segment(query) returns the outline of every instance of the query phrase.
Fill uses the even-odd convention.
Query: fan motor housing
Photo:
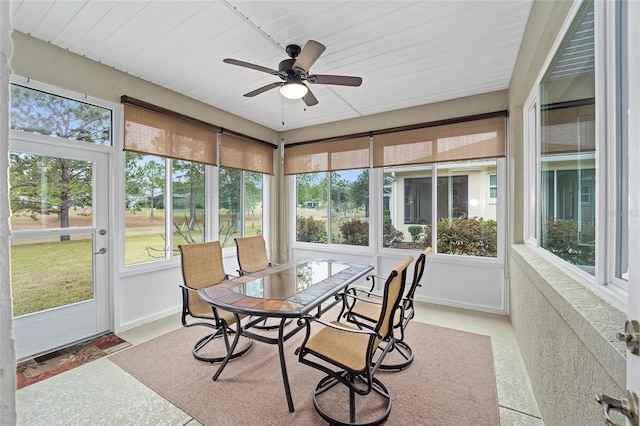
[[[296,59],[291,58],[293,59],[288,59],[284,60],[279,63],[278,71],[281,73],[286,74],[294,74],[292,67],[296,60]]]

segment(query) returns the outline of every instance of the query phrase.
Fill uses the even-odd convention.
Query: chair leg
[[[401,370],[408,367],[412,363],[414,359],[414,353],[410,345],[403,340],[388,344],[393,344],[393,347],[389,350],[389,354],[387,354],[387,358],[391,353],[397,353],[405,360],[396,362],[384,362],[379,365],[379,369],[388,371],[393,370]]]
[[[195,359],[206,362],[215,363],[222,362],[226,357],[230,347],[228,340],[223,330],[220,328],[213,333],[204,337],[197,341],[192,350],[192,353]],[[200,351],[217,338],[222,338],[225,342],[225,348],[226,350],[224,355],[216,356],[209,356],[203,355]],[[249,338],[245,345],[232,353],[231,359],[237,358],[245,354],[252,346],[252,340]],[[229,329],[228,332],[236,333],[234,330]]]
[[[337,419],[328,414],[324,408],[320,404],[318,397],[338,385],[346,385],[331,375],[327,375],[318,382],[313,392],[313,401],[314,407],[320,416],[331,425],[342,426],[376,426],[382,424],[387,420],[391,410],[391,396],[384,384],[378,379],[374,377],[372,379],[373,385],[371,389],[386,400],[386,405],[383,412],[378,418],[360,423],[358,421],[356,399],[360,396],[365,397],[371,394],[361,395],[355,391],[355,382],[358,379],[366,382],[366,379],[349,375],[349,380],[354,386],[349,388],[349,418],[348,422]],[[347,373],[343,373],[345,378]]]

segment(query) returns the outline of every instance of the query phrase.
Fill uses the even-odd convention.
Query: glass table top
[[[256,298],[284,300],[311,287],[348,268],[350,265],[321,261],[308,261],[299,264],[292,268],[287,269],[240,284],[230,288],[231,290],[244,295]]]
[[[238,277],[200,289],[198,293],[201,299],[215,307],[241,314],[286,317],[299,317],[313,309],[327,299],[373,269],[373,265],[330,259],[300,259],[274,266],[257,272]]]

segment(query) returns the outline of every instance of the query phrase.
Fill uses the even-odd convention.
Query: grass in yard
[[[13,315],[18,316],[88,300],[93,297],[93,265],[92,244],[89,238],[61,242],[57,237],[48,241],[44,238],[34,239],[12,239],[11,254],[11,263],[13,307]],[[155,261],[165,258],[164,211],[156,210],[152,218],[148,212],[127,213],[125,236],[125,263],[129,265]],[[41,224],[24,217],[12,217],[12,229],[27,229],[40,228]],[[261,234],[262,225],[260,221],[255,220],[247,223],[246,236]],[[177,246],[188,242],[176,231],[173,235],[174,256],[179,255]],[[201,224],[192,231],[190,236],[195,241],[203,241],[204,226]],[[91,217],[74,218],[76,226],[91,226]],[[238,235],[232,233],[227,240],[226,247],[231,247],[235,245],[233,238]]]

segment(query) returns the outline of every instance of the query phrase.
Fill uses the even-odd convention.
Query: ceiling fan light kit
[[[326,84],[356,87],[361,86],[362,78],[358,77],[335,75],[315,75],[310,73],[310,69],[327,47],[316,41],[310,39],[303,48],[293,44],[286,46],[286,52],[291,58],[281,61],[277,70],[238,60],[229,58],[224,59],[223,62],[267,73],[278,77],[284,82],[276,82],[268,84],[245,94],[244,97],[252,97],[279,86],[281,94],[288,99],[302,99],[307,106],[317,105],[318,101],[304,81],[311,84]]]
[[[281,94],[285,97],[289,99],[300,99],[304,97],[308,92],[308,88],[302,82],[294,81],[286,81],[280,89]]]

